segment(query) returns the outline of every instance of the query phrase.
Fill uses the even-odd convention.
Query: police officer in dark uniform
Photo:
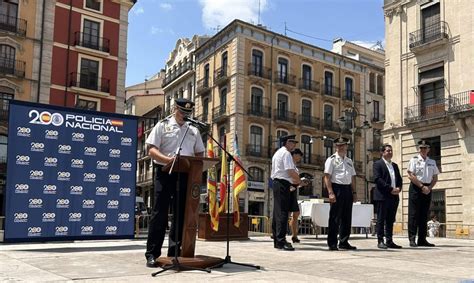
[[[187,180],[188,176],[186,173],[174,173],[170,174],[162,171],[163,166],[173,161],[175,157],[176,151],[185,133],[187,134],[182,145],[180,155],[185,156],[203,156],[205,149],[198,129],[184,121],[185,117],[191,115],[194,105],[192,101],[185,99],[175,99],[174,113],[161,121],[156,125],[150,133],[146,141],[148,148],[148,154],[153,160],[156,167],[155,196],[155,201],[150,220],[146,251],[145,256],[147,261],[146,267],[155,267],[157,258],[161,256],[161,250],[165,235],[168,219],[168,211],[171,199],[173,199],[172,208],[174,214],[179,207],[179,217],[177,225],[173,220],[170,231],[169,238],[168,256],[171,257],[175,255],[175,246],[178,245],[178,257],[180,252],[179,242],[181,242],[183,227],[186,193]],[[177,203],[175,195],[178,176],[179,178],[179,204]]]
[[[430,150],[430,143],[424,140],[418,141],[419,154],[410,160],[407,171],[409,180],[411,181],[409,189],[408,212],[408,231],[410,246],[412,247],[423,246],[432,247],[436,245],[430,243],[426,240],[427,232],[427,228],[428,214],[431,202],[432,190],[436,183],[437,183],[439,171],[435,161],[431,159],[427,156]],[[415,240],[418,229],[418,241],[416,244]]]
[[[335,140],[336,149],[336,153],[329,157],[325,163],[324,176],[324,181],[329,194],[329,200],[331,204],[329,216],[327,243],[330,251],[338,250],[337,243],[337,236],[339,233],[339,248],[353,250],[357,248],[348,243],[351,231],[352,209],[352,203],[356,198],[355,191],[355,178],[356,174],[352,160],[346,156],[348,145],[348,139],[341,137]]]

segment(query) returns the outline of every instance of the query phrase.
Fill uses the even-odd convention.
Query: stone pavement
[[[395,242],[403,246],[402,250],[380,250],[376,248],[377,239],[373,238],[365,239],[365,235],[355,235],[350,242],[360,248],[356,251],[327,251],[325,239],[306,236],[301,237],[301,243],[295,245],[296,251],[290,252],[273,249],[273,241],[267,236],[254,236],[248,241],[231,241],[230,252],[233,261],[257,264],[261,266],[259,270],[228,264],[209,273],[194,271],[179,272],[169,271],[152,278],[151,273],[158,270],[145,267],[144,251],[146,242],[144,239],[130,240],[83,241],[47,243],[13,244],[0,244],[0,281],[61,281],[95,282],[99,281],[126,282],[158,282],[209,281],[214,278],[221,281],[248,282],[303,282],[367,281],[376,282],[399,281],[411,281],[474,282],[474,240],[436,238],[430,240],[438,246],[434,248],[409,248],[407,238],[396,238]],[[225,257],[226,249],[226,242],[213,242],[197,241],[196,254]]]

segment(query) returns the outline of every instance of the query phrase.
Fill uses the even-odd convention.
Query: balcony
[[[248,65],[248,75],[250,76],[267,79],[271,79],[271,72],[270,68],[268,68],[258,65],[250,63]]]
[[[246,156],[256,157],[261,158],[270,158],[271,154],[268,150],[268,147],[260,146],[262,145],[251,144],[247,144],[246,147]]]
[[[311,127],[317,129],[321,128],[320,127],[320,120],[319,118],[307,115],[299,115],[298,118],[298,122],[300,126],[304,126]]]
[[[341,130],[337,122],[335,121],[327,120],[323,120],[322,126],[325,131],[331,131],[339,133],[341,132]]]
[[[444,44],[448,41],[449,37],[448,32],[448,27],[445,21],[441,21],[434,24],[425,27],[409,34],[409,47],[411,51],[416,52],[426,48]]]
[[[434,101],[435,102],[428,105],[426,104],[419,104],[407,107],[405,107],[405,124],[420,122],[418,121],[433,119],[442,117],[446,116],[449,104],[449,99],[438,99]]]
[[[473,110],[474,108],[474,90],[470,90],[462,92],[449,96],[449,103],[448,112],[451,114],[463,112]]]
[[[16,17],[13,17],[2,14],[0,14],[0,30],[3,31],[14,33],[18,35],[23,37],[26,36],[27,26],[27,21]]]
[[[342,98],[345,103],[346,103],[350,102],[352,105],[352,99],[354,99],[354,102],[357,104],[359,104],[361,100],[360,97],[360,93],[353,91],[345,89],[342,93]]]
[[[74,45],[79,46],[86,48],[92,49],[103,52],[108,53],[110,52],[110,40],[107,38],[99,37],[91,34],[80,32],[75,32],[75,36]]]
[[[264,118],[271,118],[271,111],[270,107],[264,106],[262,104],[254,103],[248,103],[247,106],[247,114],[250,116],[252,116]]]
[[[214,122],[218,122],[223,120],[227,118],[226,107],[226,105],[219,105],[221,106],[214,107],[213,110],[213,120]]]
[[[197,118],[198,120],[203,122],[205,123],[209,123],[210,121],[210,119],[208,118],[210,118],[208,113],[204,114],[202,114],[197,116]]]
[[[226,65],[225,67],[222,67],[215,70],[214,75],[214,83],[220,86],[226,84],[228,80],[228,73]]]
[[[320,83],[316,81],[300,78],[299,83],[299,89],[305,91],[313,92],[318,93],[320,92]]]
[[[274,109],[274,119],[277,121],[290,122],[288,123],[296,124],[296,113],[294,112],[284,110],[280,109],[276,109],[275,111]]]
[[[0,74],[5,75],[12,75],[20,78],[24,78],[25,76],[25,67],[26,63],[22,61],[12,59],[3,57],[0,57]]]
[[[211,83],[209,78],[203,78],[197,81],[196,90],[197,94],[202,94],[207,92],[211,89],[210,88]]]
[[[91,90],[106,93],[110,93],[110,80],[108,79],[95,76],[89,74],[77,73],[70,73],[70,79],[69,86],[74,87]]]
[[[275,73],[274,82],[280,84],[296,87],[296,76],[288,73],[285,73],[277,71]]]
[[[322,91],[324,95],[328,97],[332,97],[339,98],[340,96],[340,88],[329,85],[323,84],[323,86]]]
[[[166,74],[162,84],[162,87],[164,87],[168,85],[176,79],[178,78],[185,73],[193,68],[193,62],[187,62],[176,69],[172,71],[171,71]]]
[[[324,157],[320,155],[314,154],[308,155],[310,154],[304,154],[302,159],[301,161],[303,166],[306,165],[310,165],[319,167],[323,168],[324,167],[325,159]]]

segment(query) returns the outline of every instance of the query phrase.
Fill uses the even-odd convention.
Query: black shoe
[[[358,249],[356,247],[351,245],[347,242],[345,243],[340,243],[339,245],[339,249],[354,250]]]
[[[433,247],[435,247],[435,244],[430,243],[425,240],[424,241],[420,241],[418,242],[418,246]]]
[[[377,247],[380,249],[387,249],[387,245],[382,241],[378,243]]]
[[[293,236],[295,237],[292,237],[292,242],[295,243],[300,243],[300,241],[297,236]]]
[[[418,246],[414,240],[410,240],[410,245],[409,243],[410,247],[418,247]]]
[[[329,251],[337,251],[340,250],[336,247],[338,246],[329,246]]]
[[[293,246],[289,243],[287,242],[283,244],[279,244],[275,247],[278,249],[284,250],[287,251],[293,251],[295,250]]]
[[[153,268],[157,267],[156,266],[156,262],[155,257],[151,256],[147,258],[146,267]]]
[[[400,249],[403,247],[396,244],[393,242],[387,242],[386,246],[389,248],[394,249]]]

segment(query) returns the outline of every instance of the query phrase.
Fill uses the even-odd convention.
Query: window
[[[305,100],[302,100],[301,112],[302,122],[306,124],[306,125],[310,125],[311,121],[311,114],[312,102],[309,100],[303,99]]]
[[[282,83],[288,83],[288,60],[284,58],[278,58],[278,81]]]
[[[302,81],[303,87],[304,89],[309,90],[311,89],[311,85],[312,73],[311,66],[307,65],[303,65],[302,72]]]
[[[4,24],[4,20],[9,26],[10,25],[16,26],[16,23],[18,15],[18,0],[1,0],[0,3],[0,15],[3,15],[1,20]],[[4,19],[3,18],[4,16],[6,18]]]
[[[311,164],[312,144],[309,142],[311,141],[311,137],[308,135],[302,135],[301,138],[302,147],[303,155],[303,163],[309,164],[310,162]]]
[[[261,169],[257,167],[250,167],[249,170],[250,175],[254,178],[249,178],[249,181],[262,182],[264,182],[264,171]]]
[[[345,122],[345,127],[348,131],[348,129],[352,129],[354,125],[353,124],[353,112],[347,111],[344,112]]]
[[[256,76],[263,77],[263,54],[261,51],[257,50],[252,50],[252,70],[251,68],[252,73],[251,74]]]
[[[345,78],[345,99],[351,101],[352,101],[353,97],[353,80],[350,78]]]
[[[223,88],[220,93],[220,109],[221,113],[225,113],[226,109],[227,95],[227,88]]]
[[[325,106],[324,104],[324,126],[330,128],[332,127],[333,119],[333,107],[330,105],[326,104]]]
[[[324,88],[326,96],[327,95],[333,95],[333,74],[330,72],[326,71],[324,74],[325,78],[324,77],[325,86]]]
[[[85,6],[86,8],[98,11],[101,11],[101,0],[86,0]]]
[[[286,130],[277,130],[276,135],[277,140],[275,142],[275,147],[277,148],[281,147],[281,145],[279,141],[280,137],[285,136],[289,134]]]
[[[86,19],[84,19],[83,26],[83,46],[88,48],[95,49],[99,49],[100,27],[100,23]]]
[[[441,4],[437,3],[432,5],[421,10],[421,22],[423,33],[423,41],[426,42],[433,40],[438,37],[441,29],[440,22],[440,5]]]
[[[379,101],[373,100],[373,107],[374,105],[373,114],[373,121],[380,121],[380,112]]]
[[[189,100],[192,96],[192,84],[190,81],[187,86],[187,97]]]
[[[166,111],[170,112],[171,110],[171,97],[169,94],[166,98]]]
[[[278,118],[282,119],[287,118],[288,114],[288,98],[285,94],[280,93],[278,96],[277,108]]]
[[[330,157],[333,153],[333,141],[328,139],[327,139],[325,140],[324,141],[324,147],[325,155],[326,159]]]
[[[7,136],[4,135],[0,135],[0,163],[5,164],[6,164],[7,160],[7,152],[8,140]]]
[[[10,91],[9,88],[7,91],[6,87],[5,90],[1,89],[0,90],[0,121],[8,121],[9,108],[10,100],[12,100],[14,98],[13,94],[13,90]],[[0,88],[4,88],[5,87],[2,87]]]
[[[369,90],[371,93],[375,93],[375,75],[376,77],[375,73],[370,73],[369,76]]]
[[[435,160],[438,168],[441,173],[441,147],[440,136],[436,136],[436,137],[425,138],[425,140],[429,142],[431,145],[428,155],[431,159]]]
[[[80,76],[80,86],[81,88],[85,88],[93,90],[98,90],[99,70],[99,63],[100,62],[92,60],[83,58],[81,59]]]
[[[250,139],[251,151],[256,155],[260,156],[262,152],[262,146],[263,142],[262,138],[263,134],[263,130],[261,127],[257,126],[251,126],[250,129]]]
[[[377,78],[377,94],[382,96],[384,95],[383,91],[384,93],[384,76],[380,75],[378,75]]]
[[[201,120],[206,121],[208,120],[209,108],[209,98],[207,97],[203,99],[203,119]]]
[[[251,112],[256,115],[262,115],[263,113],[263,92],[260,88],[252,87],[251,92]]]
[[[13,47],[8,45],[0,44],[0,72],[6,74],[14,74],[15,72],[15,55],[16,51]]]
[[[223,52],[225,53],[222,53],[221,62],[223,75],[227,75],[226,74],[228,63],[228,57],[227,52]]]
[[[97,111],[97,103],[96,101],[86,100],[78,98],[76,103],[76,107],[77,109],[90,110]]]
[[[209,87],[209,78],[210,74],[209,69],[209,64],[206,64],[204,67],[204,87]]]
[[[419,78],[419,86],[421,101],[421,112],[422,116],[428,117],[433,114],[444,112],[444,67],[439,67],[420,73]]]
[[[179,90],[178,94],[178,98],[182,99],[184,95],[184,88],[181,87]]]

